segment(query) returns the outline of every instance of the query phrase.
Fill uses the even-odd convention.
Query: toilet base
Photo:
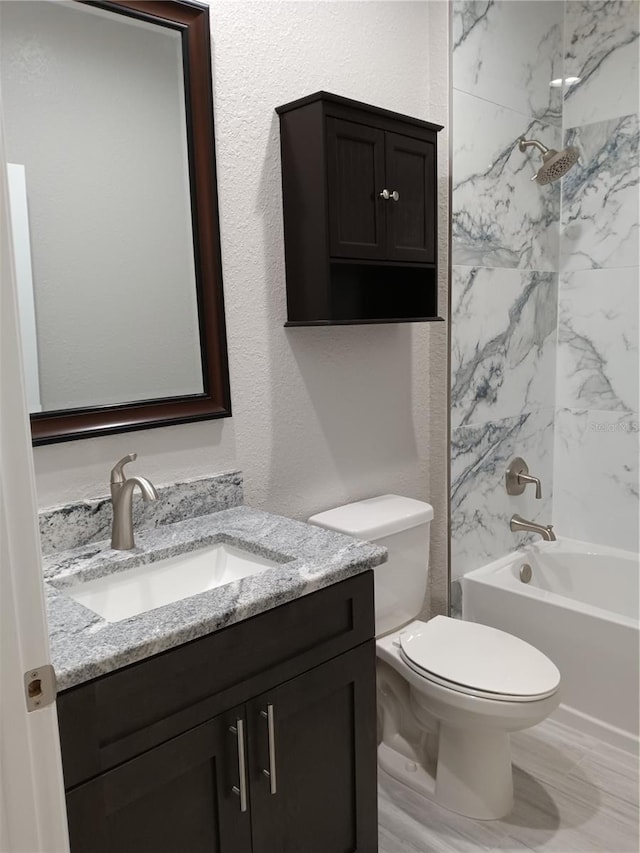
[[[435,800],[435,780],[419,763],[409,759],[384,743],[378,745],[378,765],[394,779],[404,784],[417,793],[431,800]]]
[[[461,814],[483,820],[499,819],[507,815],[513,808],[513,782],[509,736],[506,732],[453,728],[441,723],[439,733],[439,746],[435,798],[438,803]]]
[[[513,787],[509,735],[503,732],[466,730],[447,726],[441,723],[439,729],[439,740],[436,779],[417,762],[410,760],[383,742],[378,748],[378,760],[381,768],[391,776],[409,787],[417,793],[456,813],[469,817],[484,820],[500,819],[510,812],[513,806]]]

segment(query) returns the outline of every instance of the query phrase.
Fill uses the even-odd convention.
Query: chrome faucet
[[[158,494],[152,483],[147,478],[136,476],[126,478],[123,471],[124,465],[137,459],[137,453],[132,453],[118,461],[111,471],[110,482],[113,510],[113,514],[111,548],[119,550],[131,549],[135,547],[133,531],[133,505],[132,498],[135,487],[139,487],[144,501],[154,501],[158,499]]]
[[[556,536],[551,525],[541,525],[523,518],[519,514],[514,514],[510,521],[510,528],[512,532],[519,532],[530,531],[539,534],[545,541],[556,541]]]

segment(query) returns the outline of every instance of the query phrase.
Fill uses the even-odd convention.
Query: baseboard
[[[614,727],[597,718],[592,717],[567,705],[560,704],[556,710],[550,715],[550,719],[597,738],[606,743],[634,755],[638,755],[640,743],[638,736],[630,732]]]

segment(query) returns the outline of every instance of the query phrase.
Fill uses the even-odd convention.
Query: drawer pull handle
[[[229,726],[230,732],[236,734],[237,740],[238,759],[239,781],[239,786],[232,786],[232,792],[240,797],[240,812],[247,812],[247,790],[246,767],[244,727],[244,720],[238,719],[235,726]]]
[[[275,735],[274,712],[272,704],[267,704],[267,711],[260,711],[262,717],[267,719],[268,735],[269,769],[263,769],[263,775],[270,780],[270,791],[273,796],[277,793],[276,760],[275,741]]]

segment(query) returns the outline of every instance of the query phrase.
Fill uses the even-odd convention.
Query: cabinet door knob
[[[395,191],[391,192],[390,196],[392,200],[397,202],[398,201],[400,196],[398,191]]]
[[[390,196],[390,194],[388,190],[383,188],[382,192],[380,192],[379,196],[385,200],[389,200]]]
[[[277,794],[276,764],[275,741],[275,735],[274,712],[272,704],[268,704],[266,711],[260,711],[261,717],[267,719],[268,735],[269,769],[263,769],[263,775],[270,780],[270,790],[271,794]]]
[[[385,188],[380,192],[379,196],[385,200],[389,200],[390,199],[394,201],[398,201],[400,196],[398,191],[390,191]]]
[[[232,786],[232,792],[240,797],[240,808],[241,812],[247,812],[247,789],[246,766],[245,751],[244,722],[242,719],[238,719],[235,726],[230,726],[229,731],[236,734],[237,740],[239,779],[239,786]]]

